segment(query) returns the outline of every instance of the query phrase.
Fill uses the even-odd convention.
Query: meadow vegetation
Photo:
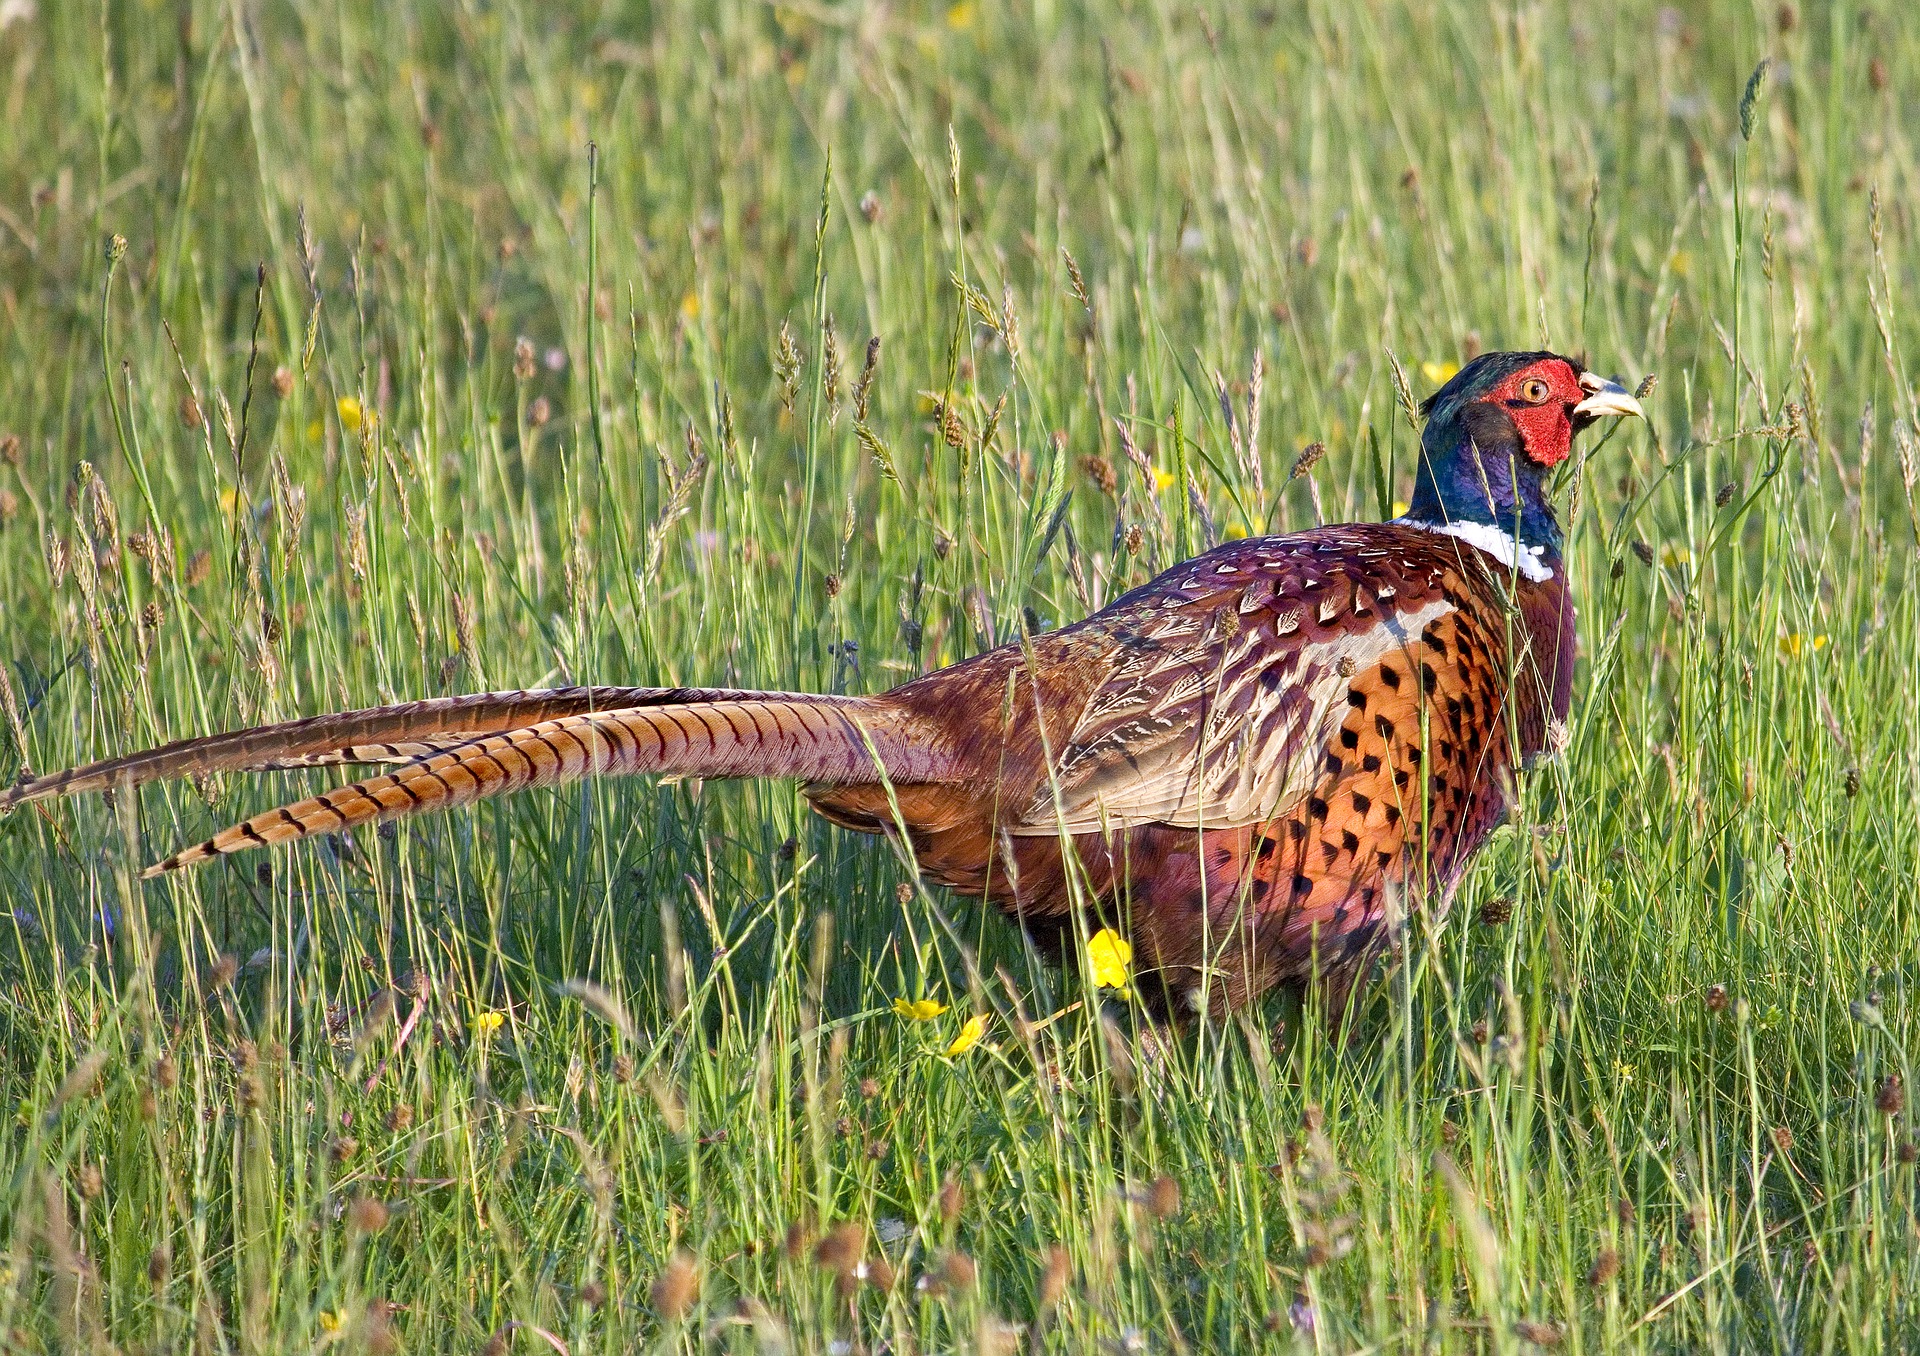
[[[791,784],[595,784],[141,885],[136,868],[319,777],[280,773],[57,804],[0,823],[0,1350],[1127,1351],[1891,1350],[1920,1344],[1915,1068],[1920,1009],[1920,599],[1914,588],[1920,313],[1920,26],[1900,0],[1822,4],[1059,0],[958,4],[5,2],[0,28],[0,777],[246,723],[441,693],[586,681],[868,691],[1082,614],[1217,538],[1390,514],[1411,485],[1418,401],[1474,350],[1552,346],[1650,390],[1648,423],[1591,442],[1561,491],[1585,650],[1564,757],[1539,769],[1444,922],[1424,914],[1342,1037],[1282,998],[1244,1020],[1155,1039],[1116,994],[1111,947],[1051,973],[991,911],[920,886],[896,850],[815,821]]]

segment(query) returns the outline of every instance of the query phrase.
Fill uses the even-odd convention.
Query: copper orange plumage
[[[1400,519],[1233,542],[1178,565],[1082,622],[999,648],[876,696],[602,687],[473,695],[326,716],[180,743],[19,784],[0,795],[0,806],[200,772],[387,763],[394,769],[253,817],[155,865],[151,876],[238,851],[585,777],[641,773],[799,778],[818,812],[851,830],[902,835],[928,879],[995,903],[1055,955],[1079,926],[1075,901],[1090,902],[1131,938],[1140,992],[1161,1012],[1225,1012],[1277,984],[1320,982],[1334,1011],[1400,912],[1421,897],[1444,909],[1471,855],[1511,807],[1516,777],[1569,715],[1575,659],[1574,616],[1546,479],[1589,423],[1641,411],[1625,390],[1552,353],[1501,353],[1476,358],[1429,401],[1412,506]]]

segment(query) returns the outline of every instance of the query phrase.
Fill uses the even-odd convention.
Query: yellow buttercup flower
[[[1088,959],[1097,987],[1119,990],[1124,996],[1131,979],[1130,965],[1133,951],[1130,943],[1112,929],[1102,929],[1091,937],[1087,944]]]
[[[964,31],[972,27],[976,17],[976,7],[972,0],[962,0],[947,9],[945,18],[948,27],[955,31]]]
[[[1797,632],[1782,636],[1779,643],[1779,652],[1783,658],[1799,658],[1805,653],[1816,653],[1828,646],[1829,638],[1826,634],[1818,634],[1810,637]]]
[[[681,299],[679,305],[680,314],[688,321],[696,320],[701,312],[701,304],[699,296],[695,292],[689,291]]]
[[[1459,368],[1457,363],[1430,360],[1422,362],[1420,369],[1422,375],[1435,386],[1443,385],[1457,375]]]
[[[1250,534],[1248,529],[1243,523],[1236,521],[1228,524],[1222,534],[1225,540],[1238,540],[1247,538]]]
[[[929,998],[924,998],[911,1000],[903,997],[893,999],[892,1010],[899,1016],[913,1022],[931,1022],[947,1010],[947,1005]]]
[[[1635,1082],[1636,1070],[1633,1064],[1622,1061],[1616,1060],[1614,1073],[1617,1081],[1624,1086]]]
[[[946,1048],[944,1053],[949,1057],[957,1057],[964,1054],[978,1044],[984,1033],[986,1025],[985,1015],[975,1015],[968,1018],[958,1034]]]
[[[472,1027],[477,1034],[483,1037],[489,1036],[498,1030],[504,1023],[505,1018],[503,1013],[495,1010],[483,1010],[475,1013],[472,1019]]]
[[[351,396],[342,396],[336,402],[336,409],[342,426],[350,432],[356,432],[361,428],[364,417],[362,406],[356,398]]]
[[[339,1311],[328,1310],[318,1313],[318,1321],[321,1328],[328,1333],[334,1333],[339,1331],[343,1325],[343,1316]]]
[[[1170,472],[1156,468],[1153,473],[1156,487],[1158,491],[1164,492],[1175,484],[1176,480],[1175,476]]]
[[[1391,506],[1391,517],[1396,518],[1402,517],[1410,511],[1410,504],[1405,501],[1394,501]]]

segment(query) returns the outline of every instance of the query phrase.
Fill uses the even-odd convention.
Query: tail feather
[[[220,772],[278,770],[337,764],[405,763],[487,735],[581,713],[771,695],[725,690],[632,688],[599,686],[470,694],[325,715],[170,743],[159,748],[21,782],[0,792],[0,813],[33,801],[167,778]]]
[[[830,786],[874,781],[881,775],[906,784],[950,780],[954,771],[934,740],[901,708],[884,700],[770,694],[728,694],[726,698],[570,714],[478,737],[408,762],[391,774],[370,778],[255,816],[148,868],[148,878],[250,848],[286,843],[375,821],[440,811],[493,795],[607,775],[671,773],[709,777],[786,776]]]

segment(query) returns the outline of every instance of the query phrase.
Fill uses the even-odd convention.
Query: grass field
[[[1387,515],[1412,482],[1415,400],[1473,350],[1551,345],[1654,389],[1647,421],[1600,445],[1562,497],[1585,650],[1567,755],[1534,775],[1443,926],[1420,918],[1347,1039],[1286,1004],[1155,1047],[1082,966],[1050,974],[997,916],[919,885],[893,849],[813,821],[791,785],[599,784],[140,886],[133,869],[312,779],[272,775],[15,813],[0,832],[0,1348],[10,1351],[1133,1351],[1888,1350],[1920,1347],[1915,1069],[1920,1009],[1920,610],[1914,589],[1920,309],[1920,28],[1904,3],[1074,3],[695,5],[5,1],[0,34],[0,777],[245,723],[438,693],[583,681],[872,690],[1093,607],[1216,537]],[[923,996],[948,1006],[922,1024],[891,1005]]]

